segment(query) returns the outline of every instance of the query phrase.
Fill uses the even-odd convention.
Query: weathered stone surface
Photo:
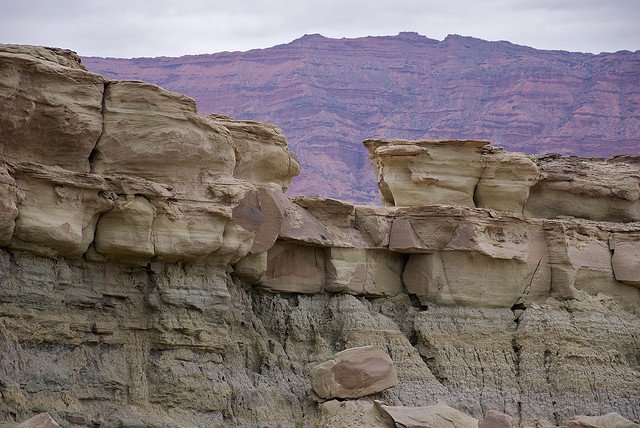
[[[276,189],[263,188],[259,188],[255,190],[247,192],[244,196],[233,209],[232,213],[233,219],[237,224],[255,234],[252,246],[250,250],[252,254],[259,254],[264,253],[273,246],[280,233],[284,216],[286,212],[286,204],[284,195]]]
[[[583,300],[570,300],[563,303],[551,301],[528,308],[519,316],[513,349],[518,351],[515,361],[519,381],[521,408],[521,426],[531,426],[536,419],[544,418],[558,425],[566,424],[575,414],[605,413],[615,411],[632,420],[640,420],[640,380],[636,358],[640,345],[636,332],[640,330],[640,321],[638,317],[622,310],[605,297],[602,301],[590,298]],[[601,400],[604,395],[609,398]]]
[[[640,345],[636,334],[639,320],[635,315],[625,312],[609,300],[600,301],[590,298],[581,301],[574,300],[563,303],[552,300],[512,313],[508,309],[432,308],[422,312],[415,319],[415,328],[418,335],[417,346],[433,373],[449,391],[453,401],[463,410],[480,419],[488,408],[513,416],[518,426],[535,426],[540,419],[550,420],[556,425],[565,424],[574,414],[593,412],[596,408],[598,412],[616,411],[633,420],[638,419],[638,385],[637,366],[634,356]],[[610,397],[600,402],[602,396]]]
[[[49,256],[81,257],[87,250],[94,238],[95,227],[100,214],[111,209],[114,203],[103,195],[108,186],[102,178],[83,173],[76,173],[58,168],[32,164],[21,164],[12,168],[17,184],[24,195],[20,204],[18,215],[15,221],[15,232],[11,247]]]
[[[480,420],[491,408],[513,416],[519,426],[535,426],[545,420],[564,425],[578,412],[588,414],[616,411],[633,422],[640,419],[637,366],[640,295],[637,271],[639,223],[630,222],[632,209],[618,207],[602,215],[622,223],[570,218],[542,219],[525,217],[519,209],[538,173],[531,159],[474,143],[461,143],[455,170],[445,170],[447,145],[435,144],[436,168],[444,185],[433,194],[494,208],[449,205],[366,207],[318,197],[289,199],[282,191],[296,169],[278,130],[262,123],[198,117],[191,100],[139,82],[107,82],[104,131],[97,150],[90,157],[95,170],[85,171],[80,164],[41,164],[42,146],[22,146],[27,151],[0,157],[0,386],[0,421],[20,421],[46,409],[63,424],[113,426],[222,426],[344,424],[347,418],[368,427],[380,422],[367,398],[348,404],[316,404],[310,384],[312,368],[345,349],[376,346],[387,351],[396,368],[397,384],[376,394],[390,406],[426,407],[440,399]],[[610,165],[596,174],[591,166],[571,184],[586,187],[586,197],[633,199],[634,160],[624,158],[620,186],[610,179]],[[69,74],[85,72],[69,52],[33,48],[26,62],[49,62]],[[403,142],[392,146],[398,157],[424,157],[432,143]],[[413,165],[414,190],[423,188],[428,179],[419,165]],[[360,382],[358,370],[344,369],[337,376]],[[471,175],[479,164],[482,169],[470,191]],[[582,171],[564,160],[567,174]],[[543,182],[552,176],[543,161]],[[461,160],[476,156],[476,166]],[[11,59],[23,61],[24,51]]]
[[[287,149],[287,140],[282,130],[274,125],[254,121],[236,120],[229,117],[217,115],[210,115],[209,118],[222,125],[230,132],[235,150],[236,160],[234,174],[236,178],[249,181],[258,184],[277,184],[283,191],[288,189],[292,178],[300,174],[300,164]]]
[[[445,404],[436,404],[428,406],[418,407],[388,406],[376,401],[375,404],[377,409],[383,416],[390,427],[395,427],[399,426],[417,428],[478,428],[478,420]]]
[[[482,149],[490,143],[483,141],[441,141],[367,140],[363,142],[369,151],[369,155],[377,177],[383,202],[394,206],[419,206],[439,204],[459,205],[473,207],[474,191],[483,168],[478,162]]]
[[[567,425],[568,428],[636,428],[640,427],[640,424],[637,424],[623,417],[619,414],[615,412],[612,412],[605,415],[597,416],[588,416],[580,415],[571,419]]]
[[[630,309],[635,308],[640,302],[640,294],[638,289],[616,280],[613,268],[613,261],[609,245],[617,239],[610,240],[612,229],[607,223],[552,221],[545,221],[545,238],[548,244],[552,278],[551,290],[553,295],[565,298],[574,298],[580,290],[593,295],[604,293],[614,298],[622,305]],[[624,240],[626,236],[629,241],[633,243],[636,235],[635,226],[630,226],[625,232],[623,226],[621,231],[613,234],[619,240]],[[616,259],[616,266],[620,267],[621,260],[625,265],[633,265],[633,255],[628,253],[624,258],[625,244],[621,249],[621,254]]]
[[[525,155],[513,153],[505,153],[501,150],[490,147],[488,141],[473,141],[469,140],[449,141],[365,140],[365,144],[378,179],[380,191],[384,203],[397,206],[422,206],[440,204],[490,208],[511,212],[521,213],[529,195],[529,190],[537,181],[539,177],[538,169],[535,163]]]
[[[489,410],[485,416],[478,424],[478,428],[510,428],[514,426],[512,417],[503,413],[498,412],[494,410]]]
[[[516,354],[512,346],[513,336],[517,328],[513,313],[508,309],[467,308],[458,306],[453,308],[439,307],[430,307],[415,316],[415,329],[417,336],[417,348],[427,363],[432,372],[449,391],[458,408],[480,419],[488,408],[512,415],[518,415],[518,404],[521,400],[520,393],[519,379],[515,364]]]
[[[402,291],[402,283],[401,276],[404,263],[402,255],[383,250],[363,250],[352,248],[334,248],[328,248],[326,266],[326,283],[325,290],[333,292],[344,292],[352,294],[364,294],[374,296],[394,296]]]
[[[356,398],[374,394],[398,384],[398,379],[393,361],[384,350],[376,346],[369,346],[346,349],[336,354],[335,358],[314,367],[311,372],[311,384],[315,393],[322,399],[341,398]]]
[[[543,298],[548,294],[551,280],[545,238],[541,225],[517,217],[501,216],[494,218],[490,213],[456,209],[435,208],[403,210],[397,212],[390,240],[390,249],[412,253],[403,272],[403,280],[409,292],[418,295],[423,303],[454,304],[509,307],[517,303]],[[404,238],[400,236],[400,229],[395,223],[402,224]]]
[[[33,162],[48,165],[54,165],[77,171],[89,171],[90,155],[102,131],[102,99],[106,78],[86,71],[79,63],[77,55],[72,56],[68,51],[28,46],[0,45],[0,142],[0,157],[11,162]]]
[[[268,256],[266,252],[259,254],[248,254],[239,260],[234,266],[234,272],[245,282],[250,285],[259,284],[267,271],[267,266]]]
[[[25,421],[19,424],[12,425],[12,424],[7,425],[3,425],[3,427],[8,428],[60,428],[60,425],[47,413],[42,413],[32,417]]]
[[[267,268],[261,286],[270,290],[285,292],[308,293],[316,293],[322,290],[325,279],[325,257],[323,248],[288,244],[278,242],[267,252]]]
[[[318,404],[319,418],[318,425],[325,427],[347,428],[355,426],[378,428],[387,428],[388,426],[379,411],[377,411],[371,401],[359,400],[329,400]]]
[[[619,234],[613,233],[610,238],[609,243],[610,248],[613,252],[612,261],[612,268],[616,280],[628,284],[640,286],[640,234]]]
[[[142,82],[114,82],[107,86],[104,103],[104,131],[96,145],[91,170],[97,173],[117,173],[137,176],[153,181],[170,185],[176,194],[202,198],[208,194],[207,181],[211,175],[232,176],[235,163],[234,145],[228,130],[210,120],[197,115],[194,101],[188,97],[166,91],[154,85]]]
[[[640,158],[626,157],[607,159],[596,159],[569,157],[550,156],[537,159],[539,167],[546,177],[531,189],[531,194],[524,211],[530,216],[549,218],[561,216],[571,216],[603,221],[627,222],[640,220]]]
[[[0,162],[0,246],[5,246],[9,244],[13,235],[15,227],[15,220],[18,215],[18,206],[24,197],[24,193],[20,189],[13,178],[9,173],[6,164]]]

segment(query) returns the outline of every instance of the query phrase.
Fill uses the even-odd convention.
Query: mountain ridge
[[[291,42],[264,49],[178,57],[119,59],[88,57],[82,59],[88,68],[111,78],[145,80],[194,98],[200,111],[274,123],[284,130],[289,139],[291,149],[301,160],[303,174],[293,182],[291,194],[313,194],[369,203],[379,200],[371,168],[361,141],[367,138],[443,139],[454,138],[487,139],[507,149],[533,154],[556,153],[571,155],[606,157],[625,154],[640,154],[640,51],[592,54],[541,50],[504,41],[486,41],[468,36],[450,35],[440,42],[410,31],[394,36],[372,36],[350,39],[335,39],[317,35],[306,35]]]

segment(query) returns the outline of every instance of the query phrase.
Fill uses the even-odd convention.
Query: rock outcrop
[[[413,33],[401,33],[395,36],[333,39],[316,34],[266,49],[167,58],[83,58],[89,69],[115,79],[134,79],[147,81],[194,97],[201,111],[275,123],[289,136],[291,150],[299,156],[303,165],[302,173],[292,184],[292,194],[317,195],[368,204],[378,203],[377,192],[361,141],[367,138],[437,139],[442,140],[478,138],[491,141],[508,150],[532,154],[559,153],[566,155],[610,157],[625,154],[640,155],[640,129],[637,116],[640,93],[637,77],[640,73],[640,51],[593,54],[572,52],[538,50],[502,41],[493,42],[451,34],[441,41]]]
[[[395,206],[420,206],[440,204],[483,208],[515,213],[537,218],[555,218],[565,216],[612,222],[640,222],[640,157],[621,157],[605,159],[550,156],[537,158],[517,153],[507,153],[491,146],[485,141],[428,141],[382,140],[365,140],[378,182],[378,186],[383,204]]]
[[[497,412],[513,417],[512,426],[565,425],[577,416],[616,412],[634,423],[640,420],[640,317],[640,224],[637,220],[637,160],[536,159],[495,149],[485,142],[368,141],[388,206],[362,206],[320,197],[289,198],[283,194],[299,167],[279,129],[265,124],[197,114],[193,100],[146,83],[115,81],[87,72],[70,51],[2,45],[0,68],[7,77],[0,85],[0,367],[0,422],[18,423],[46,410],[62,426],[249,426],[258,425],[385,426],[374,400],[394,419],[408,416],[408,408],[443,409],[461,426],[477,424]],[[547,211],[548,202],[583,197],[583,208],[557,206]]]

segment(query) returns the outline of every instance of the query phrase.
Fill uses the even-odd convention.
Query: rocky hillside
[[[510,150],[534,154],[553,153],[608,157],[620,154],[640,154],[640,51],[593,54],[538,50],[505,42],[490,42],[467,37],[449,36],[443,41],[432,40],[414,33],[402,33],[397,36],[337,40],[315,35],[305,36],[288,44],[262,50],[169,58],[106,59],[90,58],[82,59],[89,69],[114,79],[138,79],[151,82],[194,98],[201,113],[220,113],[239,118],[266,121],[281,126],[290,140],[290,147],[302,164],[302,173],[292,184],[291,194],[314,194],[367,203],[377,203],[372,173],[361,140],[374,137],[450,139],[481,138]]]
[[[452,428],[569,427],[637,427],[640,416],[640,158],[605,160],[556,157],[536,158],[504,151],[480,140],[366,140],[365,144],[385,206],[366,206],[317,197],[289,198],[283,193],[300,168],[289,152],[283,132],[273,125],[216,115],[198,116],[193,99],[144,82],[115,80],[86,71],[72,52],[48,48],[0,45],[0,424],[30,420],[20,427],[211,427],[296,426],[345,427],[444,426]]]

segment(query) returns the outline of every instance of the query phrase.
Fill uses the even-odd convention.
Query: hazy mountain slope
[[[464,138],[487,139],[505,148],[532,153],[550,152],[596,156],[640,153],[640,51],[609,53],[597,55],[559,51],[542,51],[505,42],[489,42],[468,37],[450,36],[441,42],[413,33],[402,33],[396,36],[349,39],[331,39],[316,35],[305,36],[288,44],[261,50],[170,58],[141,58],[135,59],[83,58],[87,68],[112,78],[145,80],[196,98],[201,114],[215,112],[239,118],[263,120],[280,125],[288,136],[291,149],[302,161],[302,175],[293,182],[291,193],[317,194],[362,202],[378,201],[375,183],[362,140],[371,137],[426,138]]]

